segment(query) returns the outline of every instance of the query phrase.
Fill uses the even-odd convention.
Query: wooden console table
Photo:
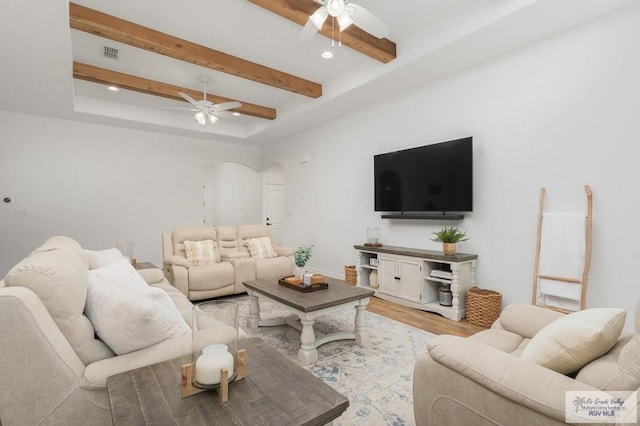
[[[375,296],[390,301],[410,307],[440,314],[445,317],[457,321],[465,317],[466,295],[467,290],[475,285],[475,272],[477,255],[460,253],[445,256],[441,251],[436,251],[390,246],[373,247],[355,244],[356,253],[357,286],[371,288],[369,278],[371,271],[377,270],[379,287],[375,291]],[[439,299],[439,285],[446,285],[452,293],[452,306],[441,306]],[[433,276],[433,270],[450,272],[450,277],[446,278]]]

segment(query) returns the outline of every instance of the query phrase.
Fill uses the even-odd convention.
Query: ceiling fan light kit
[[[348,0],[315,0],[320,6],[308,19],[308,23],[311,23],[315,29],[314,33],[321,30],[326,20],[330,16],[337,21],[340,33],[354,23],[363,30],[380,39],[386,37],[390,30],[388,26],[366,9]],[[308,33],[311,31],[307,29],[302,32]]]
[[[209,80],[205,77],[199,77],[200,82],[203,84],[203,100],[197,101],[190,96],[181,92],[177,92],[180,96],[195,107],[188,110],[192,111],[196,111],[194,118],[198,124],[203,126],[207,124],[207,118],[211,124],[215,124],[219,119],[217,114],[229,110],[238,108],[242,106],[241,102],[234,101],[217,104],[207,101],[206,96],[207,95],[206,86]],[[235,116],[240,114],[234,111],[231,115]]]

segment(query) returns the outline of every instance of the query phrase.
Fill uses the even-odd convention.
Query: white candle
[[[227,345],[221,344],[207,345],[196,361],[195,372],[195,378],[197,382],[203,385],[215,385],[220,383],[221,379],[221,368],[227,368],[229,377],[232,377],[234,373],[234,361],[233,357],[228,351]]]

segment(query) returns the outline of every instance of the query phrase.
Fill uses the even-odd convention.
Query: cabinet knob
[[[397,276],[395,276],[394,279],[396,280],[400,280],[401,278]]]

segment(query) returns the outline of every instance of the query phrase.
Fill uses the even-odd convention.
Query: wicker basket
[[[357,283],[357,272],[355,266],[356,265],[348,265],[350,266],[345,266],[345,280],[347,284],[356,285]]]
[[[497,319],[501,312],[502,294],[491,290],[481,289],[477,287],[473,287],[467,291],[466,306],[466,318],[469,323],[485,327],[490,327]]]

